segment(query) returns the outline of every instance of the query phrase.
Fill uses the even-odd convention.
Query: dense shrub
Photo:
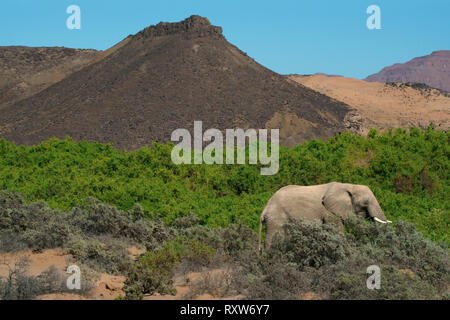
[[[357,263],[354,261],[345,261],[328,272],[327,276],[321,279],[322,285],[328,288],[328,292],[322,292],[323,296],[330,299],[351,300],[371,299],[384,300],[391,300],[436,299],[440,298],[438,291],[432,284],[416,276],[413,276],[406,272],[402,272],[393,265],[380,265],[381,275],[381,284],[380,289],[368,290],[366,284],[368,274],[364,272],[368,265],[367,263]],[[331,282],[324,285],[324,279],[330,280]]]
[[[67,245],[69,254],[77,261],[83,263],[87,266],[95,270],[118,275],[126,273],[132,261],[129,253],[127,249],[127,244],[122,241],[104,237],[100,239],[94,238],[87,239],[79,238],[72,238]]]
[[[256,299],[299,299],[309,291],[327,299],[432,299],[443,298],[450,282],[450,262],[448,251],[431,242],[415,230],[414,226],[399,220],[391,227],[356,218],[348,221],[345,226],[346,232],[342,234],[332,227],[304,221],[294,221],[285,226],[286,236],[277,238],[272,246],[261,258],[250,264],[247,262],[241,265],[240,276],[236,277],[236,286],[246,291],[247,296]],[[378,265],[381,270],[381,290],[369,290],[366,286],[367,277],[366,270],[369,265]]]
[[[176,230],[167,226],[159,219],[151,220],[145,218],[140,207],[136,206],[127,212],[102,203],[94,199],[87,199],[82,206],[73,208],[70,212],[65,212],[51,209],[44,202],[28,204],[19,195],[1,191],[0,196],[0,251],[15,251],[29,248],[35,250],[39,250],[60,247],[66,248],[71,255],[77,260],[96,270],[116,274],[125,274],[131,262],[127,248],[132,245],[139,245],[153,251],[175,237]]]
[[[343,234],[339,233],[332,225],[322,224],[318,222],[309,223],[304,221],[298,220],[285,225],[285,239],[276,242],[270,252],[283,255],[289,261],[296,264],[300,271],[308,267],[316,268],[336,263],[351,253],[350,247]]]
[[[16,243],[14,246],[18,249],[26,247],[37,249],[60,247],[64,245],[72,231],[69,224],[65,213],[49,208],[45,203],[41,202],[27,204],[20,195],[2,191],[0,191],[0,230],[3,235],[12,234]],[[1,246],[5,249],[6,244],[2,241]]]
[[[347,241],[364,249],[365,255],[374,261],[401,266],[411,270],[421,278],[439,289],[443,289],[449,279],[450,264],[448,250],[440,247],[433,243],[429,239],[425,239],[421,233],[417,232],[413,224],[407,223],[401,220],[397,221],[394,225],[388,227],[383,225],[361,221],[357,219],[351,219],[346,223],[347,237]]]
[[[150,220],[145,218],[141,205],[136,205],[131,209],[127,211],[120,210],[110,205],[105,204],[93,198],[88,198],[82,206],[73,208],[68,216],[71,225],[78,229],[85,235],[92,236],[108,235],[115,238],[120,238],[127,239],[132,242],[143,245],[149,250],[157,248],[174,237],[173,229],[169,228],[159,219]]]
[[[242,270],[237,269],[234,274],[234,287],[239,290],[249,299],[274,299],[278,300],[301,299],[306,293],[311,291],[313,287],[312,282],[316,276],[316,270],[307,268],[305,271],[300,271],[295,263],[291,263],[281,255],[271,254],[255,261],[249,265],[248,261]]]

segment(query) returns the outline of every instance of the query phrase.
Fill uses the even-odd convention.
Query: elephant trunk
[[[376,202],[376,198],[373,204],[369,205],[368,210],[369,215],[376,221],[384,224],[391,223],[391,221],[387,220],[386,216],[385,215],[377,201]]]

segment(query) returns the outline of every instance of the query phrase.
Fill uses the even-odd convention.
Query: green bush
[[[27,204],[20,195],[9,193],[4,191],[0,191],[0,231],[4,234],[14,234],[15,240],[17,242],[16,247],[20,248],[27,247],[38,249],[61,247],[66,242],[71,231],[65,215],[62,211],[50,209],[46,204],[42,202]],[[6,245],[2,243],[3,250]]]
[[[364,272],[364,268],[368,265],[350,265],[346,263],[340,267],[339,273],[333,273],[336,277],[330,289],[331,293],[328,297],[332,299],[347,300],[412,300],[435,299],[439,298],[437,291],[429,282],[424,281],[418,277],[410,275],[399,270],[391,265],[380,265],[381,277],[381,282],[380,289],[374,289],[370,290],[366,288],[366,283],[368,275]]]
[[[138,299],[142,298],[144,294],[152,294],[156,293],[165,294],[174,294],[173,282],[174,268],[182,261],[187,261],[196,265],[206,265],[210,262],[215,251],[210,247],[198,241],[182,237],[178,237],[174,240],[166,243],[163,248],[155,252],[150,251],[141,256],[129,271],[125,285],[124,290],[128,299]]]
[[[111,274],[120,275],[126,273],[132,262],[127,248],[127,244],[122,241],[109,238],[95,239],[72,238],[67,245],[68,249],[68,253],[72,255],[75,260],[78,261],[95,270]]]
[[[324,224],[315,221],[311,223],[301,220],[297,220],[285,225],[285,238],[276,242],[270,252],[274,252],[278,255],[282,255],[291,262],[296,264],[300,271],[307,267],[316,268],[336,263],[349,255],[351,250],[350,245],[346,240],[344,235],[340,233],[332,225]]]
[[[391,226],[387,226],[368,222],[357,219],[352,219],[346,222],[347,240],[355,246],[359,246],[366,249],[366,256],[378,261],[404,267],[411,270],[421,278],[439,289],[443,289],[449,279],[450,263],[448,254],[448,250],[438,246],[427,239],[419,232],[417,232],[414,225],[400,220]]]
[[[122,238],[134,243],[144,245],[147,249],[152,250],[159,247],[164,243],[173,238],[174,234],[171,228],[167,227],[161,220],[157,219],[152,220],[144,218],[144,213],[140,205],[136,205],[131,209],[127,211],[120,210],[110,205],[105,204],[93,198],[88,198],[82,206],[73,208],[67,218],[72,226],[84,234],[90,236],[108,235],[115,238]]]

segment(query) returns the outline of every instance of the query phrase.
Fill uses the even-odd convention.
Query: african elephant
[[[334,182],[331,183],[311,186],[300,186],[292,185],[281,188],[270,198],[261,215],[259,229],[259,248],[261,251],[261,234],[263,221],[266,223],[266,237],[264,243],[265,248],[269,247],[274,236],[277,232],[282,231],[282,227],[288,220],[302,218],[306,220],[318,220],[324,223],[337,223],[342,226],[342,221],[346,219],[351,215],[356,215],[363,218],[371,217],[376,221],[382,223],[389,223],[392,221],[387,220],[377,200],[371,190],[366,186]]]

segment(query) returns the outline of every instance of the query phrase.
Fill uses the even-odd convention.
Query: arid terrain
[[[316,75],[307,76],[292,75],[288,78],[305,86],[349,105],[353,110],[346,118],[347,124],[355,133],[366,134],[371,127],[381,130],[385,130],[389,128],[427,127],[431,124],[443,130],[448,130],[450,123],[450,95],[440,90],[421,85],[398,83],[391,83],[387,84],[376,82],[368,82],[356,79],[337,76]]]

